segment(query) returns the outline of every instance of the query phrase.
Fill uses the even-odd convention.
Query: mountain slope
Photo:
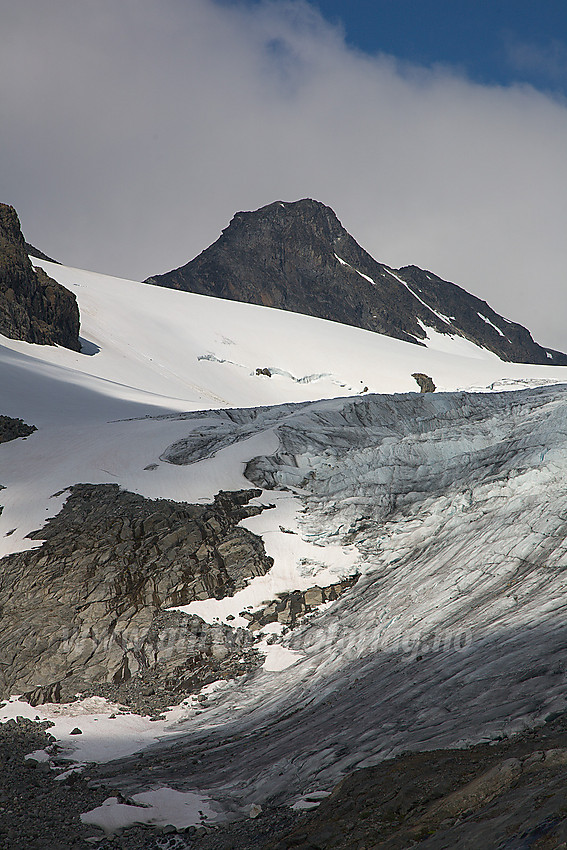
[[[35,343],[53,345],[57,344],[79,351],[79,313],[75,298],[68,290],[46,275],[42,269],[33,269],[16,211],[8,205],[0,204],[0,332],[9,337]]]
[[[42,262],[47,272],[76,294],[81,309],[83,353],[0,337],[1,412],[37,428],[0,445],[0,571],[0,593],[5,611],[3,687],[29,690],[33,702],[63,697],[79,688],[96,695],[68,705],[30,705],[17,699],[0,708],[0,720],[19,715],[52,719],[60,751],[43,757],[89,762],[90,779],[128,791],[161,795],[154,808],[142,812],[163,826],[172,822],[168,801],[199,795],[199,805],[180,813],[180,825],[199,824],[198,809],[213,817],[248,817],[250,805],[301,804],[314,790],[324,796],[344,774],[403,752],[492,740],[536,724],[565,707],[565,406],[564,367],[506,363],[468,340],[430,330],[424,346],[305,315],[145,285]],[[112,801],[93,820],[123,816],[126,823],[139,818],[141,809]],[[121,700],[130,685],[134,696],[128,704],[157,717],[129,715],[98,696]],[[427,372],[443,392],[421,395],[411,373]],[[160,677],[135,680],[153,666],[161,668]],[[291,616],[309,595],[308,616]],[[522,388],[519,392],[454,392]],[[320,588],[332,588],[323,605]]]
[[[514,362],[566,365],[567,355],[540,347],[525,328],[498,315],[483,301],[441,278],[412,266],[396,271],[374,260],[343,227],[331,208],[310,198],[291,203],[275,202],[256,211],[237,213],[217,241],[189,263],[173,271],[148,278],[149,283],[196,293],[269,306],[333,320],[415,343],[426,341],[428,327],[442,334],[458,334],[491,351],[504,360]]]

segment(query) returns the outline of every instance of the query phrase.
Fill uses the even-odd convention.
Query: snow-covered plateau
[[[267,654],[264,666],[244,677],[220,681],[153,721],[126,714],[110,719],[115,710],[103,701],[33,707],[13,698],[0,711],[0,720],[17,715],[54,719],[54,731],[70,760],[100,764],[90,774],[151,802],[153,823],[171,823],[174,796],[187,823],[199,823],[199,808],[211,819],[244,814],[267,800],[301,807],[305,795],[329,791],[343,774],[411,749],[422,750],[499,739],[566,709],[567,395],[565,368],[510,364],[464,340],[429,331],[427,348],[311,317],[164,289],[40,262],[50,275],[73,291],[79,300],[83,353],[3,339],[0,351],[1,412],[38,427],[32,435],[0,445],[0,554],[4,556],[42,545],[28,536],[61,510],[72,484],[115,484],[146,497],[205,503],[221,490],[261,487],[259,502],[276,506],[241,523],[262,538],[275,566],[230,598],[199,600],[181,608],[208,621],[247,625],[240,612],[267,604],[278,593],[325,585],[358,572],[361,578],[335,601],[324,604],[291,631],[267,626],[257,645]],[[116,802],[90,820],[108,825],[129,820]],[[434,394],[418,394],[412,372],[430,374],[439,390]],[[69,737],[80,716],[83,735]]]

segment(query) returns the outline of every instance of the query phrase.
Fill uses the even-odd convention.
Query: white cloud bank
[[[378,259],[393,265],[417,263],[479,294],[507,316],[527,324],[540,342],[567,350],[566,312],[567,228],[567,104],[528,87],[489,87],[471,83],[446,67],[423,69],[402,64],[385,55],[370,57],[346,47],[341,32],[324,21],[307,2],[275,2],[253,7],[220,5],[210,0],[50,0],[0,0],[0,200],[16,205],[29,240],[66,263],[140,279],[184,263],[213,241],[238,209],[252,209],[271,201],[314,197],[332,206],[354,237]]]

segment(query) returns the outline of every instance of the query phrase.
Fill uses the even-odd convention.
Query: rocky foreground
[[[97,807],[110,795],[128,801],[109,786],[91,787],[88,766],[83,773],[66,773],[67,765],[24,759],[25,754],[53,744],[46,724],[21,719],[0,726],[0,846],[5,850],[70,850],[95,846],[103,850],[321,850],[403,850],[410,847],[420,850],[560,850],[567,847],[567,714],[550,719],[543,727],[491,745],[482,744],[468,748],[406,754],[373,768],[357,771],[341,781],[330,796],[311,812],[299,813],[289,808],[266,805],[257,817],[222,825],[206,825],[177,830],[172,826],[157,829],[146,826],[132,827],[110,837],[80,821],[80,813]]]
[[[213,624],[166,609],[198,599],[219,598],[236,593],[252,576],[264,574],[272,565],[260,538],[238,525],[240,520],[263,511],[247,504],[260,490],[218,494],[212,505],[192,505],[164,500],[151,500],[120,490],[117,485],[74,485],[62,510],[31,538],[43,539],[41,547],[2,558],[0,578],[0,622],[1,696],[23,692],[32,704],[73,700],[77,692],[98,694],[135,705],[137,710],[151,714],[175,703],[211,681],[244,672],[257,664],[251,631]]]

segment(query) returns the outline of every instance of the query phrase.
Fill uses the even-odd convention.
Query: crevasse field
[[[360,572],[358,584],[285,636],[273,624],[259,637],[265,665],[250,678],[209,685],[206,707],[191,697],[157,723],[129,713],[111,720],[112,707],[101,699],[34,708],[14,698],[0,710],[0,720],[19,715],[51,719],[72,765],[99,762],[112,780],[149,807],[135,810],[114,800],[84,818],[110,829],[139,820],[181,826],[199,822],[199,809],[211,820],[244,813],[267,798],[307,807],[306,796],[327,793],[344,773],[402,752],[488,740],[539,722],[565,704],[565,572],[567,568],[567,417],[565,368],[509,364],[464,340],[430,332],[427,348],[315,318],[154,287],[33,260],[78,296],[83,353],[0,338],[2,412],[38,427],[32,435],[0,446],[0,556],[41,545],[25,537],[61,509],[68,487],[77,483],[116,483],[145,497],[208,502],[218,491],[258,486],[275,508],[243,522],[263,539],[275,567],[232,598],[191,603],[187,612],[244,626],[239,612],[286,590],[302,589]],[[132,755],[145,747],[153,767],[151,783],[136,772]],[[431,375],[439,392],[419,396],[412,371]],[[69,736],[79,717],[83,736]]]

